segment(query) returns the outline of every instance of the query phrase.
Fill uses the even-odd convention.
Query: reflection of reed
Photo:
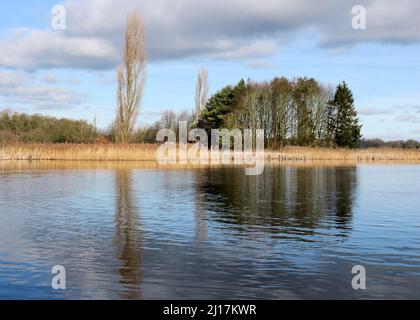
[[[56,160],[0,160],[0,171],[17,170],[15,171],[46,170],[82,170],[123,169],[152,169],[167,170],[171,171],[176,170],[180,170],[201,169],[211,167],[222,167],[222,164],[208,165],[176,164],[160,164],[156,161],[86,161]]]
[[[136,207],[132,197],[133,193],[131,171],[129,170],[120,169],[116,171],[116,204],[115,223],[116,227],[115,238],[115,244],[119,260],[123,263],[119,271],[121,277],[120,281],[127,291],[121,292],[121,298],[126,299],[140,299],[141,271],[142,254],[141,250],[142,236],[138,226],[138,219]]]
[[[15,171],[36,170],[72,170],[119,169],[149,169],[172,170],[195,170],[213,168],[230,168],[234,167],[233,165],[209,164],[210,165],[159,164],[155,161],[72,161],[50,160],[23,160],[19,161],[13,160],[0,160],[0,171],[17,170]],[[310,168],[317,167],[321,168],[330,167],[343,167],[356,166],[360,164],[367,165],[374,165],[378,164],[389,165],[414,164],[420,163],[420,161],[377,161],[373,162],[359,161],[335,160],[317,160],[291,161],[265,160],[264,166],[267,168],[275,167],[292,168],[298,168],[305,167]]]

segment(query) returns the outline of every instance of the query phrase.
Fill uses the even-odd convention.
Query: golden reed
[[[84,161],[155,161],[158,144],[25,144],[20,143],[18,144],[6,144],[0,145],[0,160],[43,160]],[[321,148],[299,147],[287,147],[279,151],[277,150],[265,150],[265,159],[278,162],[287,161],[323,161],[323,160],[368,162],[385,161],[399,161],[420,162],[420,149],[412,149],[377,148],[361,149],[341,149]]]

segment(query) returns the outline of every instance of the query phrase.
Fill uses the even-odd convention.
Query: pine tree
[[[357,112],[354,106],[354,101],[352,93],[345,82],[338,85],[333,102],[337,112],[337,116],[335,138],[335,142],[338,146],[343,147],[355,148],[361,137],[361,125],[359,125],[359,121],[357,116]]]
[[[245,89],[246,85],[244,80],[241,80],[235,87],[229,85],[217,92],[211,97],[207,103],[206,107],[201,113],[196,127],[206,130],[209,134],[211,129],[217,129],[225,127],[227,117],[238,107],[241,98],[244,94]]]

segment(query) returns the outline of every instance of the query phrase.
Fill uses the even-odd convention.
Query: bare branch
[[[135,12],[130,14],[127,18],[125,36],[125,42],[123,54],[123,65],[118,68],[117,73],[117,79],[118,83],[117,92],[117,112],[115,130],[117,143],[127,143],[133,131],[137,118],[143,93],[144,84],[146,79],[146,55],[144,43],[144,25],[138,13]]]
[[[203,68],[199,70],[197,77],[196,85],[195,106],[196,106],[194,114],[195,116],[195,120],[197,121],[200,113],[205,107],[207,103],[208,99],[208,92],[209,88],[208,83],[208,70],[204,68]]]

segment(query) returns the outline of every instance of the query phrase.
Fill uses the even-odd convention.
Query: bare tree
[[[115,134],[116,142],[121,143],[127,143],[133,131],[137,118],[139,112],[140,104],[143,94],[144,83],[146,78],[146,56],[144,42],[144,25],[138,13],[135,12],[130,14],[127,18],[125,36],[125,42],[123,56],[123,65],[118,68],[117,73],[118,88],[117,89],[117,113],[115,127]]]
[[[162,115],[161,119],[160,120],[160,124],[163,128],[170,129],[175,129],[177,125],[177,121],[176,120],[177,116],[176,113],[171,110],[166,110]]]
[[[209,88],[208,83],[208,70],[205,68],[201,68],[198,73],[197,78],[196,85],[195,106],[195,111],[194,113],[195,117],[195,121],[197,121],[200,113],[206,105],[208,100],[208,92]]]

